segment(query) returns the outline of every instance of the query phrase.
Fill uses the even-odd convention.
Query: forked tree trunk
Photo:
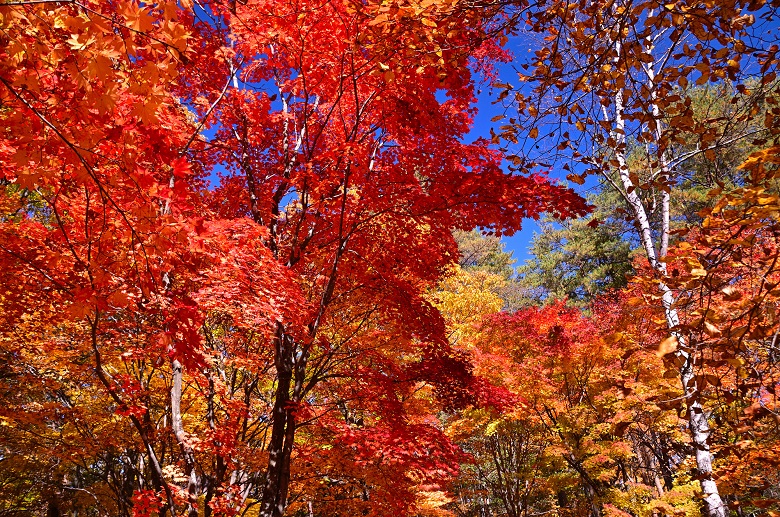
[[[705,509],[709,517],[727,517],[728,513],[712,475],[712,456],[708,442],[710,432],[706,414],[698,397],[699,392],[694,373],[693,349],[676,330],[680,322],[678,313],[674,305],[674,294],[669,286],[662,282],[658,285],[662,295],[663,307],[669,330],[677,338],[679,345],[676,353],[683,363],[680,369],[680,377],[687,407],[689,432],[693,441],[698,475],[704,497]],[[664,191],[662,198],[662,227],[658,233],[661,245],[658,254],[653,240],[649,217],[638,194],[639,185],[635,185],[630,176],[626,158],[626,139],[623,92],[619,88],[614,97],[614,128],[611,135],[615,142],[615,155],[617,160],[620,185],[615,185],[621,192],[631,209],[643,248],[650,265],[662,276],[666,275],[666,265],[663,260],[667,253],[670,230],[670,195]],[[661,135],[660,119],[658,107],[653,103],[652,108],[656,123],[651,129],[658,141]],[[665,157],[661,156],[660,162],[662,179],[667,181],[670,173]],[[651,65],[644,68],[648,76],[649,90],[653,91],[654,74]],[[615,44],[617,60],[621,54],[621,44],[619,40]]]

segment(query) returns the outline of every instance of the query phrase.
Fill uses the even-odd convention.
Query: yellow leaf
[[[82,50],[89,46],[96,41],[96,38],[87,34],[73,34],[67,42],[73,50]]]
[[[742,297],[742,293],[738,290],[732,286],[727,286],[720,291],[723,293],[725,301],[734,301],[738,300]]]

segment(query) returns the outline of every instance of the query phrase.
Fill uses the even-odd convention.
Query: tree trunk
[[[205,517],[212,517],[213,511],[209,504],[217,493],[218,488],[222,485],[227,471],[227,467],[222,452],[218,452],[216,458],[216,462],[214,474],[207,479],[207,484],[206,491],[203,503]],[[209,371],[208,375],[207,419],[209,427],[212,431],[216,430],[214,401],[215,395],[215,387],[213,377]],[[215,441],[215,445],[220,446],[220,442]]]
[[[707,417],[698,398],[698,388],[693,370],[693,357],[682,336],[675,330],[680,323],[677,311],[674,307],[674,294],[668,286],[662,282],[658,285],[662,295],[663,306],[669,330],[678,340],[679,345],[677,353],[683,362],[680,372],[681,381],[688,409],[689,432],[696,448],[695,458],[708,517],[727,517],[726,507],[721,498],[717,487],[712,477],[712,456],[708,445],[709,431]],[[634,184],[630,176],[626,158],[626,146],[623,92],[619,90],[614,93],[614,129],[611,135],[616,143],[614,150],[618,164],[621,192],[631,209],[644,251],[650,264],[662,277],[666,275],[666,265],[663,261],[666,255],[670,230],[670,199],[666,192],[662,197],[662,227],[658,233],[661,245],[658,254],[653,240],[650,221],[641,199],[638,194],[639,186]],[[653,81],[655,77],[651,68],[645,67],[649,80],[649,90],[654,92]],[[662,155],[661,160],[663,179],[668,178],[670,172]],[[652,129],[657,139],[660,139],[660,122],[657,122]],[[615,42],[616,57],[621,55],[621,44],[619,40]],[[652,106],[654,114],[658,113],[657,105]]]
[[[171,389],[171,419],[173,431],[177,441],[182,451],[185,465],[185,474],[188,478],[187,493],[188,500],[187,517],[198,517],[197,503],[198,501],[198,479],[195,467],[195,460],[193,448],[187,443],[181,412],[182,384],[182,364],[177,360],[172,360],[173,382]]]
[[[290,390],[293,373],[293,355],[294,343],[290,336],[286,335],[281,324],[278,324],[275,342],[275,364],[278,378],[272,417],[272,429],[270,441],[268,447],[269,457],[265,483],[263,488],[261,509],[259,513],[259,517],[282,517],[286,505],[287,491],[289,479],[289,466],[295,430],[295,421],[294,416],[290,411]]]

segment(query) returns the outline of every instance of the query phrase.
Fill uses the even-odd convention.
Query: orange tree
[[[777,486],[778,478],[768,474],[776,462],[778,430],[777,423],[777,313],[779,272],[778,267],[777,219],[778,215],[777,177],[778,149],[773,147],[754,153],[742,166],[747,176],[746,185],[728,192],[713,191],[714,206],[704,211],[702,227],[690,230],[685,240],[673,248],[668,263],[671,273],[664,279],[680,293],[677,302],[687,317],[680,322],[679,331],[689,340],[681,342],[673,338],[666,339],[667,366],[672,369],[679,367],[673,348],[684,346],[696,358],[693,371],[710,416],[718,422],[711,441],[716,454],[715,476],[734,507],[743,512],[773,506],[771,488]],[[643,285],[652,285],[660,280],[644,275]]]
[[[486,314],[465,329],[466,322],[458,320],[462,303],[452,303],[458,292],[437,295],[458,336],[458,347],[471,355],[476,373],[495,384],[491,407],[472,407],[457,417],[447,419],[447,432],[473,456],[454,486],[456,498],[450,507],[460,516],[489,511],[509,516],[555,511],[565,515],[595,515],[614,514],[651,515],[659,510],[694,515],[698,510],[689,481],[679,476],[681,440],[678,415],[663,401],[677,398],[680,392],[662,376],[662,362],[656,351],[659,335],[652,320],[660,315],[629,302],[629,293],[614,294],[591,305],[595,316],[588,316],[558,300],[545,307],[520,309],[513,314],[502,313]],[[472,282],[463,282],[460,297],[476,307],[488,307],[487,284],[482,284],[482,291]],[[452,290],[452,280],[442,284]]]
[[[558,163],[572,181],[582,185],[589,174],[599,174],[623,200],[621,209],[636,230],[636,239],[658,277],[666,277],[666,257],[672,241],[671,189],[690,178],[693,159],[718,160],[718,154],[736,141],[752,141],[761,146],[776,137],[777,121],[777,27],[772,22],[778,6],[777,2],[731,0],[715,2],[676,1],[662,4],[654,1],[602,1],[574,3],[552,0],[534,3],[509,2],[508,35],[521,26],[540,36],[540,43],[518,67],[520,87],[500,82],[501,98],[511,101],[514,112],[499,134],[515,149],[515,163],[522,168],[531,163]],[[679,348],[681,385],[688,391],[685,400],[690,407],[688,429],[696,445],[697,467],[708,515],[722,517],[729,513],[712,475],[712,455],[707,446],[710,428],[693,373],[693,361],[683,346]],[[713,101],[706,117],[694,114],[695,87],[712,84],[730,98],[725,116]],[[676,291],[663,282],[656,284],[663,296],[653,302],[664,308],[670,331],[686,318],[675,303]],[[764,120],[758,120],[764,101],[768,108]],[[639,159],[630,155],[631,148],[638,150]]]

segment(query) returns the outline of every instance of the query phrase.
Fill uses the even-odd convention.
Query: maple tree
[[[430,417],[441,407],[456,407],[483,395],[465,360],[445,342],[442,318],[423,296],[455,259],[452,228],[490,227],[501,233],[518,230],[521,218],[548,211],[563,217],[587,211],[580,197],[537,174],[509,175],[500,170],[501,155],[481,140],[466,144],[474,100],[471,66],[486,67],[502,53],[488,35],[484,13],[446,3],[422,2],[389,8],[371,3],[280,4],[275,2],[84,3],[15,2],[0,6],[3,45],[0,59],[3,184],[2,240],[2,330],[5,456],[3,478],[12,480],[2,505],[12,510],[54,514],[91,507],[113,514],[227,515],[250,511],[265,516],[284,514],[287,508],[397,515],[439,503],[438,484],[453,475],[459,454]],[[41,457],[59,465],[45,483],[29,485]],[[208,175],[222,174],[218,186],[209,189]],[[46,437],[35,447],[32,436]]]
[[[453,332],[453,342],[471,354],[476,371],[509,391],[510,405],[471,409],[447,420],[448,431],[472,456],[453,488],[456,496],[449,507],[456,515],[520,515],[543,512],[580,515],[700,515],[699,481],[694,473],[697,446],[686,433],[686,396],[676,381],[682,360],[675,352],[683,345],[692,362],[699,399],[713,424],[708,441],[713,453],[712,475],[729,510],[744,515],[775,514],[773,494],[778,481],[770,472],[777,458],[776,378],[777,295],[777,151],[775,147],[753,153],[731,176],[743,178],[743,187],[725,183],[709,192],[697,225],[678,232],[665,261],[669,273],[662,279],[644,259],[635,258],[635,275],[626,288],[587,305],[588,318],[557,301],[546,307],[522,309],[511,315],[489,313],[502,302],[497,296],[506,280],[490,273],[491,260],[480,270],[476,264],[441,284],[438,303]],[[674,307],[682,317],[671,338],[657,284],[665,282],[676,292]],[[467,241],[467,251],[478,248]],[[569,376],[570,385],[558,383]]]
[[[658,311],[638,312],[627,296],[597,303],[590,309],[599,316],[586,317],[577,309],[566,307],[562,300],[540,308],[524,308],[512,314],[489,314],[485,289],[471,287],[470,291],[456,291],[439,296],[442,309],[459,337],[457,343],[472,355],[477,372],[505,390],[504,403],[485,408],[473,408],[447,421],[447,432],[473,456],[454,486],[456,498],[450,506],[457,515],[472,515],[490,512],[499,515],[523,515],[547,511],[564,515],[648,515],[658,513],[696,515],[699,507],[692,498],[693,486],[680,471],[677,446],[685,438],[680,433],[679,418],[673,408],[653,401],[679,397],[673,380],[662,378],[662,361],[655,351],[660,333],[652,322]],[[483,317],[466,328],[460,316],[463,303],[453,303],[453,297],[468,300]],[[452,290],[450,280],[442,288]]]

